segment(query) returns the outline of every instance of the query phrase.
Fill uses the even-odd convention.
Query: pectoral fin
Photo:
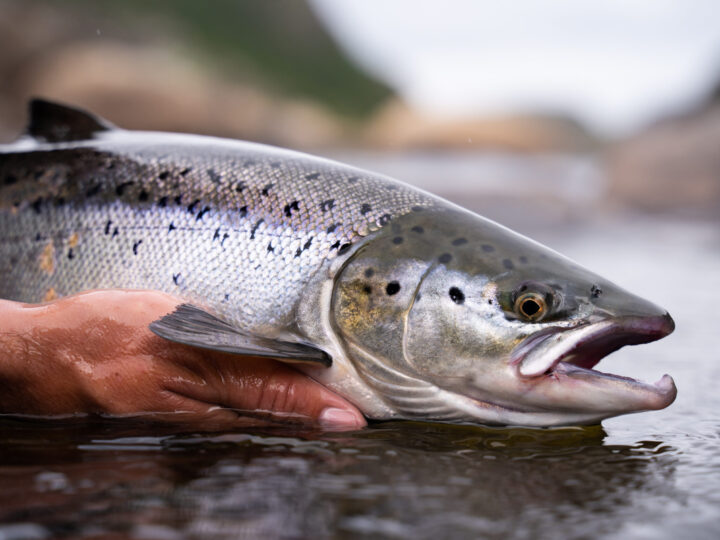
[[[263,338],[246,334],[222,320],[199,308],[189,304],[181,304],[171,313],[151,323],[149,327],[151,331],[164,339],[197,347],[248,356],[267,357],[290,363],[302,363],[319,366],[328,367],[332,366],[332,360],[324,351],[308,345]]]

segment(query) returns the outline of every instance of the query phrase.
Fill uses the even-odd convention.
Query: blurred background
[[[713,0],[678,2],[637,0],[601,2],[538,1],[506,6],[487,1],[349,0],[211,0],[124,0],[0,0],[0,142],[11,141],[23,127],[28,96],[44,96],[87,108],[126,128],[193,132],[260,141],[319,153],[383,172],[455,200],[513,226],[533,228],[533,218],[563,221],[591,213],[629,209],[694,218],[720,216],[720,32]]]

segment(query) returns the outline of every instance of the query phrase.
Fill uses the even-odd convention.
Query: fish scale
[[[310,277],[345,248],[399,216],[418,208],[433,206],[433,198],[397,182],[339,164],[257,144],[183,135],[138,134],[119,130],[97,140],[39,146],[31,151],[5,152],[0,157],[0,266],[4,278],[0,284],[0,297],[31,302],[63,296],[87,289],[123,287],[161,290],[213,308],[229,320],[249,330],[276,333],[292,323],[292,314]],[[50,242],[52,246],[52,265],[42,255]],[[78,240],[74,248],[69,245],[74,234]],[[13,183],[2,182],[12,175]]]

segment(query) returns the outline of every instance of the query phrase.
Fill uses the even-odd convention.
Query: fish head
[[[675,384],[667,374],[651,385],[627,377],[603,373],[592,368],[605,356],[626,345],[645,343],[664,337],[674,329],[673,320],[665,310],[625,290],[551,250],[490,221],[465,211],[451,210],[404,217],[351,257],[337,283],[333,307],[336,324],[362,376],[404,416],[515,425],[544,426],[594,423],[615,415],[664,408],[675,400]]]

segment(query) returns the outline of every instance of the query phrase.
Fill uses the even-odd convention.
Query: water
[[[599,369],[649,380],[671,373],[680,389],[676,403],[664,411],[619,417],[594,427],[553,430],[529,430],[398,422],[375,424],[360,432],[346,433],[268,429],[226,433],[187,433],[156,425],[133,422],[37,422],[8,418],[0,419],[0,539],[53,538],[223,539],[228,538],[544,538],[720,538],[720,354],[717,349],[720,278],[720,225],[715,222],[607,214],[593,207],[585,193],[581,208],[559,219],[553,208],[575,207],[573,190],[565,190],[562,203],[535,205],[529,213],[511,200],[477,198],[473,206],[555,248],[622,285],[668,308],[677,322],[677,332],[656,343],[626,348],[603,360]]]

